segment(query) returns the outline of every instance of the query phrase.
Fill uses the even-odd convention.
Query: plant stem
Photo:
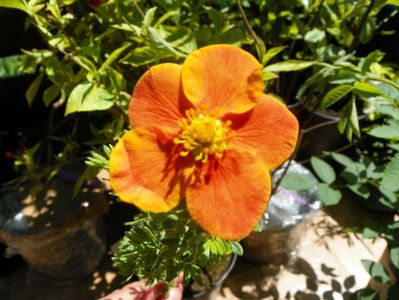
[[[240,0],[237,0],[237,4],[241,15],[245,24],[253,39],[256,45],[260,59],[261,60],[263,59],[264,53],[263,48],[260,43],[259,38],[256,34],[252,28],[250,24],[243,8]]]
[[[133,4],[133,5],[138,12],[141,16],[143,19],[145,16],[145,15],[143,11],[142,11],[140,7],[135,0],[131,0],[131,1]]]
[[[275,195],[274,194],[277,190],[280,185],[282,180],[288,171],[289,168],[293,160],[294,159],[289,159],[291,160],[288,160],[287,164],[284,168],[283,172],[279,178],[276,183],[273,187],[271,193],[271,195]]]
[[[305,134],[312,131],[317,129],[320,128],[333,124],[338,123],[338,120],[331,120],[329,121],[328,121],[321,123],[315,125],[301,130],[304,132],[302,133]]]

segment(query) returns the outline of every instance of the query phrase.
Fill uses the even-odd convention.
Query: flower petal
[[[193,184],[187,187],[186,196],[187,208],[191,216],[204,230],[213,235],[226,239],[238,240],[246,236],[254,229],[266,208],[270,194],[271,184],[269,173],[264,163],[256,156],[250,153],[245,152],[241,152],[231,149],[225,153],[225,156],[219,161],[214,160],[205,165],[200,176],[200,181]]]
[[[110,161],[110,184],[118,196],[124,201],[135,205],[144,211],[157,212],[162,212],[167,211],[173,208],[178,204],[181,197],[178,164],[172,155],[174,146],[173,143],[160,143],[164,138],[159,136],[162,134],[154,129],[138,129],[127,132],[121,139],[114,148],[111,154]]]
[[[269,169],[273,169],[277,167],[290,157],[294,150],[297,142],[299,127],[298,122],[296,118],[283,103],[273,97],[263,94],[260,98],[254,109],[244,114],[225,116],[232,121],[231,129],[235,131],[234,137],[229,143],[230,146],[244,148],[250,150],[256,150],[258,155],[260,156]]]
[[[249,53],[237,47],[229,45],[211,45],[192,52],[186,59],[183,65],[182,74],[182,83],[185,94],[189,100],[197,107],[209,109],[220,115],[228,112],[237,113],[241,113],[250,110],[255,104],[263,89],[263,80],[260,63]]]
[[[134,90],[129,106],[129,117],[131,125],[135,127],[152,127],[155,121],[157,125],[166,129],[178,130],[180,128],[176,122],[183,117],[185,110],[192,107],[191,103],[185,98],[181,88],[181,65],[166,63],[154,66],[144,73],[138,82]]]

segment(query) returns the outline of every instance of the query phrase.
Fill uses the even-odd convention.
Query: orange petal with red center
[[[149,127],[156,125],[165,129],[178,130],[181,128],[176,124],[178,120],[185,116],[185,110],[192,107],[191,103],[185,98],[181,88],[181,65],[166,63],[154,66],[144,73],[137,83],[130,102],[128,114],[131,125],[135,127]]]
[[[283,103],[273,97],[263,94],[260,98],[254,109],[244,114],[238,115],[232,115],[225,117],[232,121],[231,129],[235,131],[234,136],[229,143],[229,145],[242,148],[249,150],[256,150],[258,155],[260,156],[269,169],[273,169],[279,166],[291,156],[296,146],[299,128],[298,122],[296,118]]]
[[[249,53],[237,47],[230,45],[211,45],[192,52],[186,59],[183,65],[182,74],[182,83],[185,95],[196,107],[208,109],[215,112],[220,116],[227,112],[240,113],[250,110],[255,104],[263,89],[263,80],[260,63]]]
[[[186,196],[187,208],[194,221],[203,229],[210,234],[217,236],[223,239],[236,240],[242,239],[252,231],[259,221],[266,208],[270,196],[271,184],[269,173],[265,165],[257,156],[250,153],[240,152],[232,149],[226,152],[223,158],[217,161],[214,160],[205,165],[200,176],[199,181],[187,187]]]
[[[162,143],[161,133],[153,129],[138,129],[127,132],[116,145],[112,151],[110,159],[110,184],[117,195],[124,201],[135,205],[144,211],[157,212],[164,212],[173,208],[178,204],[181,197],[181,192],[179,173],[176,161],[172,154],[173,143]]]

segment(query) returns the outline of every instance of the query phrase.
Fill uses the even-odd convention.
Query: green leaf
[[[304,37],[305,41],[307,41],[311,43],[317,43],[323,41],[326,37],[326,36],[325,32],[317,28],[315,28],[310,31],[307,32]]]
[[[102,110],[106,110],[113,106],[113,101],[114,96],[104,89],[96,86],[92,83],[86,82],[87,83],[82,83],[75,87],[69,96],[67,103],[65,114],[66,115],[76,112],[91,111]]]
[[[380,138],[389,139],[399,139],[399,121],[397,120],[389,120],[387,125],[379,125],[375,126],[368,132],[367,133],[372,136]]]
[[[294,172],[290,172],[286,174],[285,174],[282,180],[280,185],[285,188],[289,190],[307,190],[312,188],[316,185],[314,179],[307,175],[306,175],[299,173]]]
[[[381,283],[387,283],[391,280],[385,268],[382,264],[369,260],[363,259],[361,261],[363,265],[363,266],[373,279]]]
[[[379,236],[379,232],[376,230],[375,230],[372,228],[365,227],[363,230],[362,234],[364,238],[370,239],[377,238]]]
[[[399,120],[399,108],[394,107],[387,105],[378,105],[376,108],[376,112],[390,116],[395,119],[398,120]]]
[[[72,59],[79,65],[88,72],[91,76],[95,76],[97,72],[97,68],[95,66],[88,58],[81,56],[73,56]]]
[[[119,48],[115,50],[109,55],[105,61],[101,66],[98,72],[101,74],[105,72],[110,65],[116,60],[117,60],[122,53],[132,44],[128,43],[124,45],[123,45]]]
[[[9,56],[0,58],[0,79],[5,79],[15,77],[22,75],[23,75],[22,62],[22,55],[11,55],[13,56]]]
[[[280,53],[282,51],[288,47],[286,46],[282,46],[278,47],[274,47],[269,49],[264,56],[262,60],[262,63],[265,65],[274,57]]]
[[[367,200],[370,196],[370,192],[367,186],[367,185],[359,183],[354,183],[348,182],[350,183],[347,187],[353,192],[359,196],[363,199]]]
[[[365,288],[363,289],[357,290],[351,297],[350,299],[357,300],[379,300],[380,297],[379,296],[378,292],[373,289],[369,288]]]
[[[324,183],[319,183],[317,186],[317,190],[321,200],[322,201],[324,205],[329,206],[335,205],[339,203],[342,197],[342,195],[340,191],[336,189],[329,186],[328,184]]]
[[[383,178],[381,182],[381,187],[391,191],[395,192],[399,190],[399,154],[396,154],[394,158],[387,164],[384,170]]]
[[[313,169],[319,178],[324,182],[328,184],[330,184],[334,182],[336,178],[336,175],[334,170],[329,164],[322,160],[314,156],[312,157],[311,158],[311,164]]]
[[[399,269],[399,247],[394,247],[390,249],[390,256],[392,264],[398,269]]]
[[[365,97],[370,97],[382,95],[383,93],[379,88],[370,83],[366,82],[356,82],[354,85],[354,93],[360,96]]]
[[[375,50],[367,55],[367,56],[362,62],[361,67],[362,73],[363,73],[369,70],[371,65],[376,62],[377,62],[381,61],[384,56],[384,54],[380,51],[379,50]]]
[[[364,227],[363,230],[362,234],[364,238],[369,239],[373,239],[379,236],[380,234],[379,230],[375,228],[371,228],[374,226],[369,226],[371,227]]]
[[[367,18],[362,28],[361,29],[359,36],[360,42],[363,44],[370,42],[374,35],[375,30],[377,25],[376,26],[376,22],[374,18]]]
[[[347,156],[343,154],[337,153],[332,152],[331,154],[330,152],[331,157],[337,162],[344,166],[348,166],[354,164],[354,161],[350,158]]]
[[[47,107],[60,95],[60,91],[58,87],[56,85],[52,85],[46,89],[43,94],[43,101],[46,107]]]
[[[227,241],[230,243],[230,247],[231,247],[233,253],[239,256],[242,256],[243,254],[243,249],[240,243],[236,241]]]
[[[14,8],[17,9],[22,10],[28,13],[27,7],[26,6],[23,1],[19,0],[1,0],[0,3],[0,7]]]
[[[146,12],[143,20],[142,27],[147,28],[151,25],[154,19],[157,8],[158,7],[152,7]]]
[[[147,47],[136,48],[126,56],[122,59],[122,63],[131,65],[135,67],[149,64],[157,60],[157,57],[155,52],[153,51],[151,47]]]
[[[331,90],[324,96],[322,100],[321,105],[323,108],[327,108],[341,99],[345,96],[352,91],[353,87],[350,85],[343,85],[335,87]]]
[[[351,103],[351,111],[349,120],[349,124],[351,129],[356,136],[360,138],[360,129],[359,124],[357,111],[356,104],[354,99],[352,99],[350,105]],[[351,140],[351,138],[348,138],[348,140]]]
[[[388,0],[386,4],[395,5],[395,6],[399,6],[399,0]]]
[[[25,94],[26,99],[29,105],[30,106],[31,106],[33,101],[36,96],[43,78],[44,74],[45,73],[40,73],[34,80],[29,87]]]
[[[274,64],[266,66],[263,70],[265,71],[272,72],[284,72],[297,71],[305,69],[312,66],[317,62],[313,61],[293,60],[288,60]]]
[[[148,27],[148,35],[151,40],[152,44],[153,47],[158,50],[163,51],[161,52],[165,54],[165,56],[169,56],[172,54],[173,56],[180,57],[185,57],[186,55],[180,52],[173,47],[163,36],[160,30],[158,30],[152,27]]]
[[[267,81],[275,79],[279,77],[278,75],[272,72],[267,72],[263,70],[262,74],[263,76],[264,81]]]

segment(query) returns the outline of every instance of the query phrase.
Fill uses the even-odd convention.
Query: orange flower
[[[137,83],[129,107],[129,118],[133,129],[126,133],[114,148],[110,161],[110,182],[117,195],[124,201],[135,205],[144,211],[165,212],[175,207],[181,199],[185,199],[188,211],[196,223],[210,234],[226,239],[240,239],[248,235],[255,226],[266,208],[270,195],[271,185],[269,170],[277,167],[290,157],[296,145],[299,123],[283,103],[262,93],[263,85],[261,66],[253,56],[237,47],[226,45],[213,45],[199,49],[188,56],[182,65],[166,63],[151,67]]]

